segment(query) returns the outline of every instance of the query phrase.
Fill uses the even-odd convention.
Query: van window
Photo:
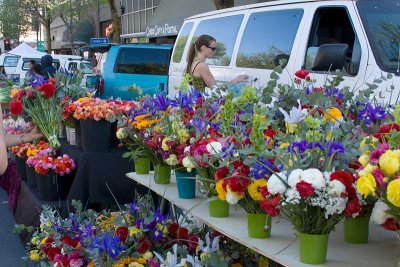
[[[68,66],[68,71],[76,71],[77,70],[77,66],[78,66],[77,62],[70,62]]]
[[[361,58],[361,48],[347,11],[345,7],[326,7],[317,9],[313,21],[313,26],[308,43],[306,58],[304,64],[304,68],[309,71],[321,71],[319,72],[333,71],[339,69],[352,75],[356,75],[358,72],[359,63]],[[332,58],[332,55],[340,55],[336,58]]]
[[[4,64],[3,62],[4,67],[16,67],[18,63],[19,59],[19,57],[13,56],[5,56],[4,59]]]
[[[91,69],[90,63],[86,62],[81,62],[80,65],[80,69],[79,69],[81,73],[86,74],[91,74],[92,72],[92,67]]]
[[[383,70],[389,72],[395,73],[400,73],[400,15],[399,17],[400,9],[400,1],[389,0],[382,1],[378,1],[358,1],[357,6],[369,40],[370,40],[371,48],[379,67]]]
[[[40,64],[40,58],[34,58],[32,59],[23,59],[22,68],[22,70],[29,70],[29,68],[30,60],[34,60],[35,62]]]
[[[213,59],[207,59],[206,62],[208,64],[220,66],[228,66],[230,63],[238,32],[244,16],[242,15],[236,15],[208,20],[204,20],[200,22],[191,41],[191,43],[195,41],[198,37],[204,34],[210,35],[216,39],[217,43],[217,48]]]
[[[170,54],[170,49],[161,49],[139,48],[121,48],[118,54],[114,71],[116,73],[140,74],[159,75],[168,75],[168,71]]]
[[[237,67],[265,69],[272,69],[277,65],[279,65],[281,59],[288,61],[300,22],[304,12],[302,9],[293,9],[291,10],[275,11],[259,12],[251,14],[246,25],[240,46],[236,62]]]
[[[191,23],[186,23],[182,29],[177,40],[175,44],[175,48],[173,56],[173,62],[178,63],[181,61],[184,50],[186,44],[190,33],[193,26],[193,22],[189,22]]]

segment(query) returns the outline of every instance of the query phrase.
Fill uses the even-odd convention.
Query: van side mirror
[[[324,44],[318,47],[314,58],[312,62],[311,70],[316,71],[324,71],[335,70],[339,69],[342,70],[345,66],[346,58],[349,48],[348,44],[344,44],[340,43],[341,44]]]

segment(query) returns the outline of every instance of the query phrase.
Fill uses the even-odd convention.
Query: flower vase
[[[26,158],[18,157],[17,156],[18,165],[17,163],[18,171],[19,175],[21,179],[26,181],[27,179],[26,166],[25,168],[26,164]]]
[[[38,186],[37,185],[37,180],[36,173],[34,167],[33,167],[26,165],[27,181],[28,185],[34,187]]]
[[[315,235],[309,234],[299,233],[299,244],[300,262],[307,264],[320,264],[325,263],[326,259],[327,249],[329,234],[319,235]]]
[[[187,172],[183,172],[175,171],[177,185],[179,198],[184,199],[191,199],[195,198],[196,182],[196,172],[194,171],[189,173]]]
[[[156,184],[168,184],[170,183],[171,175],[171,167],[168,165],[157,164],[154,168],[154,180]]]
[[[135,172],[138,174],[148,174],[150,170],[150,159],[148,158],[137,158],[134,160]]]
[[[266,238],[270,237],[271,231],[271,227],[272,217],[267,214],[257,214],[247,213],[247,222],[248,236],[252,238]]]
[[[80,124],[83,152],[108,152],[110,147],[110,143],[111,123],[103,119],[98,121],[92,119],[82,120],[81,119]],[[76,132],[76,141],[78,147],[78,135]]]
[[[229,215],[229,203],[223,200],[217,199],[215,200],[211,200],[209,203],[209,213],[210,217],[221,218],[228,217]]]
[[[345,218],[344,221],[344,238],[345,242],[353,244],[363,244],[368,243],[369,229],[370,214],[367,215],[362,217],[350,218]]]

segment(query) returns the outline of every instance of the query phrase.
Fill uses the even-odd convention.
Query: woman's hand
[[[241,74],[243,75],[238,75],[236,78],[231,81],[232,84],[236,84],[242,82],[247,82],[249,77],[247,76],[249,75]]]
[[[27,142],[30,142],[43,137],[43,135],[37,126],[35,126],[31,131],[29,134],[29,141]]]

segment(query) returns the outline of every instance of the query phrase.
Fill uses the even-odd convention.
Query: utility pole
[[[97,37],[99,38],[101,37],[101,33],[100,18],[100,5],[99,0],[96,1],[97,5],[97,26],[96,24],[97,32]]]

